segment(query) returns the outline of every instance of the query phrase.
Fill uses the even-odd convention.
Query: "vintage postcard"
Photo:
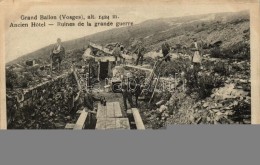
[[[259,99],[260,94],[259,81],[259,2],[253,0],[223,1],[208,1],[204,0],[194,1],[177,0],[169,1],[104,1],[82,1],[78,0],[53,2],[48,0],[26,1],[1,1],[1,72],[1,114],[1,129],[66,129],[77,130],[90,129],[103,130],[126,129],[130,130],[163,129],[170,125],[177,124],[260,124]]]

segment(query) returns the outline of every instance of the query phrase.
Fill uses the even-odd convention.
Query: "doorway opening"
[[[103,80],[108,77],[108,68],[109,62],[100,62],[100,79]]]

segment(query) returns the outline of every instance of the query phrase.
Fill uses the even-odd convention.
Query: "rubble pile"
[[[202,67],[198,75],[198,81],[196,84],[191,71],[188,67],[190,61],[186,61],[179,69],[175,69],[179,72],[183,71],[185,72],[186,84],[184,92],[182,86],[178,85],[170,92],[171,97],[169,99],[163,98],[161,100],[156,100],[154,106],[147,108],[147,110],[142,112],[145,120],[146,127],[155,129],[162,128],[169,124],[251,124],[251,105],[250,64],[249,60],[236,60],[213,58],[203,58]],[[180,81],[179,83],[184,83]]]
[[[184,98],[185,99],[182,103],[182,105],[178,111],[174,111],[175,113],[170,118],[168,122],[170,123],[189,124],[236,124],[250,124],[251,114],[250,99],[250,95],[249,97],[247,92],[240,90],[235,90],[232,85],[228,85],[221,88],[216,89],[214,93],[209,97],[203,100],[197,102],[190,97]],[[168,104],[172,104],[171,99]]]

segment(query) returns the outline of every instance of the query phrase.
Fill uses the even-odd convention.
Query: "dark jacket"
[[[65,49],[63,45],[60,45],[60,49],[59,53],[55,54],[54,52],[53,54],[53,51],[58,49],[58,45],[56,44],[55,44],[51,52],[51,58],[56,57],[63,59],[65,55]]]
[[[141,45],[137,46],[138,47],[134,50],[134,54],[135,53],[138,55],[144,55],[145,51],[145,48]]]
[[[168,54],[170,50],[170,44],[169,46],[168,42],[164,42],[162,45],[162,53],[164,54]]]

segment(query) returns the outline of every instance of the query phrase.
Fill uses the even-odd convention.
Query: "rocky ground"
[[[167,125],[172,124],[251,124],[251,113],[250,70],[250,65],[249,61],[226,60],[217,58],[204,58],[202,65],[204,68],[199,73],[198,84],[194,85],[194,81],[192,75],[187,68],[188,67],[183,66],[183,70],[185,70],[185,78],[187,82],[184,90],[182,85],[169,92],[170,97],[166,98],[161,98],[160,91],[154,102],[160,103],[153,106],[147,107],[142,111],[143,117],[145,119],[147,128],[163,128]],[[185,63],[189,66],[189,61]],[[180,60],[183,64],[183,59]],[[156,108],[150,108],[152,107],[158,107]],[[181,80],[179,83],[182,84]]]

